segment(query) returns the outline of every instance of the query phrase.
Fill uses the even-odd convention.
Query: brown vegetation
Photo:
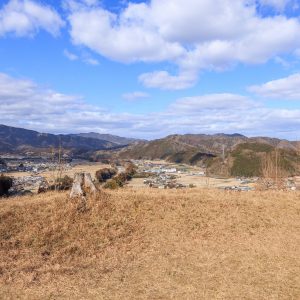
[[[87,209],[83,212],[79,210],[76,201],[69,200],[66,193],[52,192],[32,197],[22,197],[0,201],[0,299],[196,299],[300,299],[299,231],[300,227],[300,205],[298,192],[288,193],[271,191],[263,192],[235,193],[212,190],[198,189],[176,191],[140,190],[121,189],[116,191],[101,192],[96,198],[87,199]]]
[[[101,183],[105,182],[109,179],[110,179],[117,174],[117,170],[113,168],[103,168],[97,171],[96,170],[95,176],[99,183]]]
[[[118,188],[123,186],[123,182],[119,181],[116,177],[116,179],[111,179],[106,182],[103,186],[103,188],[108,189],[109,189],[113,190],[118,189]]]
[[[111,179],[107,181],[105,185],[103,187],[107,189],[116,189],[120,187],[123,187],[126,182],[131,180],[134,175],[136,172],[136,166],[132,163],[127,163],[125,171],[118,174]]]
[[[48,188],[51,190],[57,190],[61,191],[70,190],[72,188],[73,180],[70,176],[66,175],[65,176],[57,178],[55,180],[54,184],[53,184]]]
[[[2,174],[0,177],[0,197],[8,194],[8,191],[12,186],[13,181],[11,177],[6,176]]]

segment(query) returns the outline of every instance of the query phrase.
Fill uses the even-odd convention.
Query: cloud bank
[[[125,2],[124,7],[116,13],[104,8],[100,1],[92,0],[63,0],[64,20],[54,8],[33,0],[11,0],[0,9],[0,36],[11,34],[18,36],[32,36],[40,30],[44,30],[55,36],[59,34],[62,27],[67,24],[70,37],[74,45],[88,49],[108,59],[127,64],[136,62],[153,63],[166,63],[175,66],[175,72],[170,73],[166,68],[138,75],[138,81],[147,88],[155,88],[167,90],[178,90],[190,88],[197,83],[199,73],[206,70],[222,71],[233,67],[238,64],[262,64],[271,59],[282,60],[279,56],[289,54],[297,54],[300,50],[300,20],[296,17],[288,17],[285,13],[285,9],[289,7],[295,8],[297,3],[293,0],[176,0],[153,0],[143,3]],[[260,7],[273,7],[277,13],[265,15],[260,12]],[[94,58],[86,58],[83,62],[93,65],[98,65],[98,60]],[[64,55],[72,60],[77,60],[70,51]]]
[[[231,133],[238,132],[249,135],[268,135],[296,139],[300,131],[300,109],[289,110],[269,108],[248,97],[230,93],[202,95],[177,99],[165,110],[160,112],[140,114],[116,113],[112,112],[95,105],[90,105],[80,96],[63,94],[47,88],[39,86],[30,80],[15,78],[0,72],[0,98],[1,106],[0,115],[1,123],[14,126],[18,126],[45,132],[64,133],[88,132],[92,131],[144,138],[155,138],[176,133],[215,133],[220,132]]]
[[[44,30],[50,33],[51,35],[56,36],[60,33],[60,29],[64,26],[65,23],[60,16],[54,9],[49,6],[37,3],[36,1],[26,0],[11,0],[5,5],[0,9],[0,37],[8,34],[12,34],[19,37],[28,36],[32,36],[40,30]]]
[[[282,54],[292,53],[300,48],[300,23],[297,17],[288,17],[283,14],[264,16],[259,13],[258,4],[270,6],[283,10],[290,2],[286,0],[264,0],[259,1],[243,0],[200,0],[152,0],[147,3],[135,3],[129,2],[125,9],[116,14],[98,5],[69,5],[68,18],[70,26],[70,35],[74,44],[84,46],[109,59],[125,63],[140,62],[168,62],[177,66],[178,74],[169,74],[165,69],[140,75],[139,81],[147,87],[165,89],[184,89],[196,84],[199,72],[203,70],[224,70],[239,63],[248,64],[261,64]]]
[[[296,73],[287,77],[267,82],[267,83],[260,85],[253,86],[249,87],[249,91],[253,92],[265,98],[271,98],[285,100],[296,100],[300,101],[300,73]]]

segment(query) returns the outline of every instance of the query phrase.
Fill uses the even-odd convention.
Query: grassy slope
[[[237,146],[235,150],[230,154],[233,159],[233,164],[231,168],[230,172],[232,176],[261,176],[263,161],[266,154],[271,155],[273,163],[275,164],[275,148],[269,145],[261,143],[244,143]],[[299,173],[299,156],[296,151],[283,149],[278,149],[278,168],[287,176],[291,176]]]
[[[300,265],[298,253],[300,245],[300,210],[299,193],[269,192],[232,193],[211,190],[165,191],[149,190],[146,194],[143,190],[135,191],[127,189],[99,195],[99,199],[89,200],[87,212],[77,211],[77,204],[67,199],[66,194],[49,193],[44,195],[0,201],[0,299],[58,299],[252,299],[300,299]]]

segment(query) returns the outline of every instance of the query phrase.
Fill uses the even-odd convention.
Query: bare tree
[[[280,189],[284,188],[284,173],[282,169],[281,167],[280,169],[280,157],[279,152],[277,148],[272,152],[268,153],[264,153],[264,155],[262,158],[261,178],[260,183],[263,187],[267,189],[271,188],[276,189]]]

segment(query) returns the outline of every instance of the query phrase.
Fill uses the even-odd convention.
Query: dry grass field
[[[202,176],[190,176],[186,174],[179,174],[181,175],[177,175],[176,182],[183,184],[187,186],[191,184],[198,188],[213,188],[213,189],[221,187],[230,186],[240,186],[241,184],[242,183],[235,178],[217,178]],[[136,188],[145,188],[147,187],[143,182],[145,178],[133,178],[128,184],[129,187]],[[255,183],[251,183],[249,184],[245,184],[250,187],[255,187]]]
[[[201,189],[177,190],[126,189],[101,192],[96,199],[89,199],[86,210],[81,209],[76,201],[69,200],[66,193],[49,193],[0,201],[0,299],[271,299],[300,299],[300,263],[299,259],[300,239],[300,192],[257,192],[239,193]]]

